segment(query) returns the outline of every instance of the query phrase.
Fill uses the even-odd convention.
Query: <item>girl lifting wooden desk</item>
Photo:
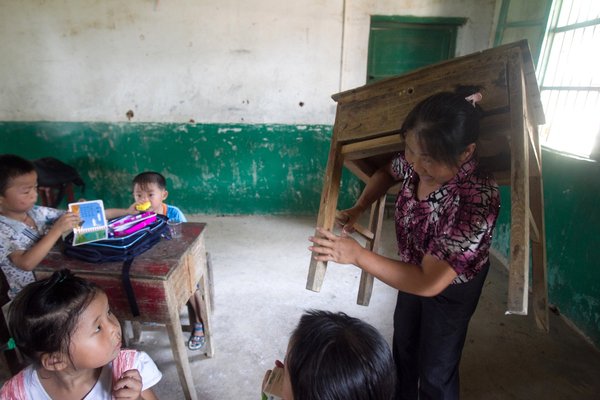
[[[437,92],[454,90],[456,86],[474,86],[483,88],[483,99],[480,103],[485,112],[481,120],[481,134],[478,149],[480,162],[493,172],[498,184],[511,186],[511,217],[509,283],[507,313],[526,315],[528,308],[529,270],[529,252],[531,247],[533,279],[533,311],[539,327],[548,330],[548,312],[546,266],[546,248],[544,228],[541,149],[538,137],[538,125],[545,123],[533,65],[527,41],[520,41],[425,67],[404,75],[387,79],[334,95],[337,106],[335,122],[322,193],[317,225],[326,229],[333,229],[340,186],[341,171],[344,165],[365,182],[395,152],[401,151],[405,146],[399,132],[402,121],[408,113],[418,102]],[[367,238],[367,246],[376,251],[385,200],[384,196],[373,205],[370,224],[371,238]],[[310,290],[319,291],[326,272],[326,262],[311,259],[306,287]],[[363,271],[357,302],[368,306],[372,288],[373,277]]]

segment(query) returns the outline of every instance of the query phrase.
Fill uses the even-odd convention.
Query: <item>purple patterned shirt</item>
[[[463,283],[475,277],[488,260],[489,250],[492,239],[492,234],[499,211],[500,203],[498,187],[493,178],[482,173],[478,168],[478,162],[474,159],[465,162],[453,178],[422,200],[417,199],[417,186],[419,178],[402,154],[398,154],[392,163],[392,170],[396,179],[403,181],[396,201],[395,220],[397,240],[400,259],[405,262],[420,265],[425,254],[430,254],[439,259],[448,262],[458,275],[453,284]]]

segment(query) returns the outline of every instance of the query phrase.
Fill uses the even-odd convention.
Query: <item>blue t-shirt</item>
[[[171,220],[182,222],[187,222],[186,218],[182,212],[178,207],[170,205],[167,205],[167,211],[166,216]]]

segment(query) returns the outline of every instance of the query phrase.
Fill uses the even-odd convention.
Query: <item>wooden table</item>
[[[180,319],[180,311],[193,294],[200,300],[200,313],[203,321],[206,341],[204,352],[210,358],[213,354],[211,337],[210,306],[210,295],[204,235],[205,223],[184,223],[182,227],[182,237],[170,240],[163,239],[150,250],[135,258],[130,271],[130,277],[140,313],[138,317],[133,317],[122,283],[122,262],[96,264],[88,263],[64,256],[57,248],[53,249],[34,271],[36,279],[45,278],[57,269],[68,268],[76,275],[94,282],[105,290],[114,313],[121,321],[126,320],[161,323],[166,325],[167,330],[176,365],[186,399],[197,399]]]
[[[321,198],[317,226],[327,229],[333,229],[338,199],[343,165],[365,183],[377,169],[388,161],[393,154],[404,150],[404,141],[399,132],[402,122],[413,107],[426,97],[441,91],[454,91],[458,85],[476,86],[482,88],[483,99],[479,104],[484,112],[481,119],[481,130],[477,150],[482,165],[493,172],[498,183],[510,186],[511,202],[503,206],[511,209],[509,286],[508,290],[507,313],[525,315],[528,311],[530,247],[532,260],[533,308],[536,321],[541,328],[548,330],[548,302],[541,149],[537,126],[545,123],[545,119],[533,63],[527,41],[520,41],[434,64],[399,76],[393,77],[333,95],[337,104],[335,120]],[[369,226],[373,238],[366,241],[370,249],[376,251],[381,229],[385,200],[384,195],[373,204]],[[328,263],[311,258],[306,289],[320,291]],[[368,305],[373,285],[373,276],[362,271],[357,303]]]

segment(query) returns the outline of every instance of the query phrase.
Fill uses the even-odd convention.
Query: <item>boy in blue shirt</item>
[[[181,210],[177,206],[168,205],[164,203],[168,195],[166,188],[166,180],[163,175],[157,172],[148,171],[139,174],[135,176],[132,182],[132,191],[134,199],[134,203],[127,209],[106,209],[106,217],[110,219],[124,215],[136,213],[136,207],[149,203],[149,208],[144,207],[143,211],[151,211],[161,215],[166,215],[171,220],[181,222],[188,222]],[[143,209],[137,208],[138,211]]]
[[[182,222],[187,222],[186,218],[179,208],[174,206],[165,204],[164,202],[169,194],[166,188],[166,180],[163,175],[157,172],[149,171],[138,174],[133,180],[133,194],[136,204],[141,204],[149,201],[151,205],[147,211],[152,211],[158,214],[165,215],[171,220]]]
[[[147,171],[136,175],[133,180],[133,194],[135,202],[138,205],[146,202],[150,202],[150,207],[145,211],[152,211],[158,214],[166,215],[171,220],[182,222],[188,222],[184,215],[178,207],[170,205],[164,203],[168,195],[166,188],[166,180],[163,175],[157,172]],[[195,319],[192,332],[188,344],[188,348],[195,350],[201,349],[205,342],[203,327],[199,312],[199,305],[196,304],[195,297],[192,296],[189,302],[195,314]]]

